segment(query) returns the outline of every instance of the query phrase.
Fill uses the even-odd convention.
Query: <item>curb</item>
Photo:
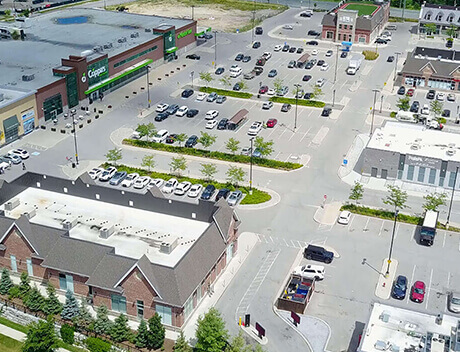
[[[259,210],[271,207],[276,205],[280,202],[281,198],[281,196],[276,192],[270,189],[264,188],[260,188],[259,186],[259,190],[267,192],[271,197],[271,199],[267,202],[262,203],[258,204],[246,204],[248,205],[242,204],[238,205],[238,209],[245,210]]]

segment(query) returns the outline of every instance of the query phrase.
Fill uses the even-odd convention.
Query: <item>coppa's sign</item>
[[[107,71],[105,66],[103,66],[96,69],[92,69],[88,71],[88,77],[91,78],[96,78],[100,76],[101,75],[106,74]]]
[[[182,32],[177,35],[177,39],[179,39],[188,35],[192,33],[192,29],[187,29],[189,30],[186,30]]]

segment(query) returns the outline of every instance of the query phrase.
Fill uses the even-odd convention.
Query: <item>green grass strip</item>
[[[17,323],[11,321],[1,316],[0,317],[0,324],[4,325],[11,328],[24,333],[27,334],[28,329],[27,327]]]
[[[298,100],[297,98],[297,103],[298,105],[302,106],[306,106],[322,108],[325,106],[325,103],[321,101],[310,100],[304,99],[299,98]],[[274,96],[275,97],[270,97],[270,99],[269,100],[275,103],[283,103],[281,104],[287,103],[292,105],[296,105],[296,100],[295,98],[290,98]]]
[[[230,90],[219,89],[210,87],[200,87],[200,92],[210,93],[214,92],[218,94],[218,95],[222,95],[227,96],[240,98],[247,99],[252,98],[253,94],[247,92],[243,92]]]
[[[0,334],[0,351],[3,352],[20,352],[22,347],[22,343],[21,342],[7,336]]]

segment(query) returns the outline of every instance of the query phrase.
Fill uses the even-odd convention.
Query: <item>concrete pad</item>
[[[258,343],[262,345],[266,345],[268,342],[268,338],[265,336],[261,338],[259,336],[254,326],[250,325],[249,327],[244,327],[240,326],[240,329],[247,334],[252,338]]]
[[[390,265],[389,276],[384,276],[387,270],[388,262],[388,258],[385,258],[382,265],[381,274],[379,275],[379,279],[376,287],[375,294],[378,297],[382,299],[389,299],[391,294],[392,285],[396,274],[398,263],[397,259],[392,259]]]
[[[314,219],[317,223],[325,225],[334,225],[338,216],[340,208],[343,204],[340,202],[335,202],[327,204],[323,207],[321,207],[317,209],[314,215]]]

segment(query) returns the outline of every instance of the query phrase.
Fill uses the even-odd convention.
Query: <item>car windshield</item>
[[[460,298],[456,297],[452,297],[451,302],[451,303],[456,305],[460,305]]]
[[[424,294],[424,290],[420,288],[416,288],[414,289],[415,293],[422,294]]]

